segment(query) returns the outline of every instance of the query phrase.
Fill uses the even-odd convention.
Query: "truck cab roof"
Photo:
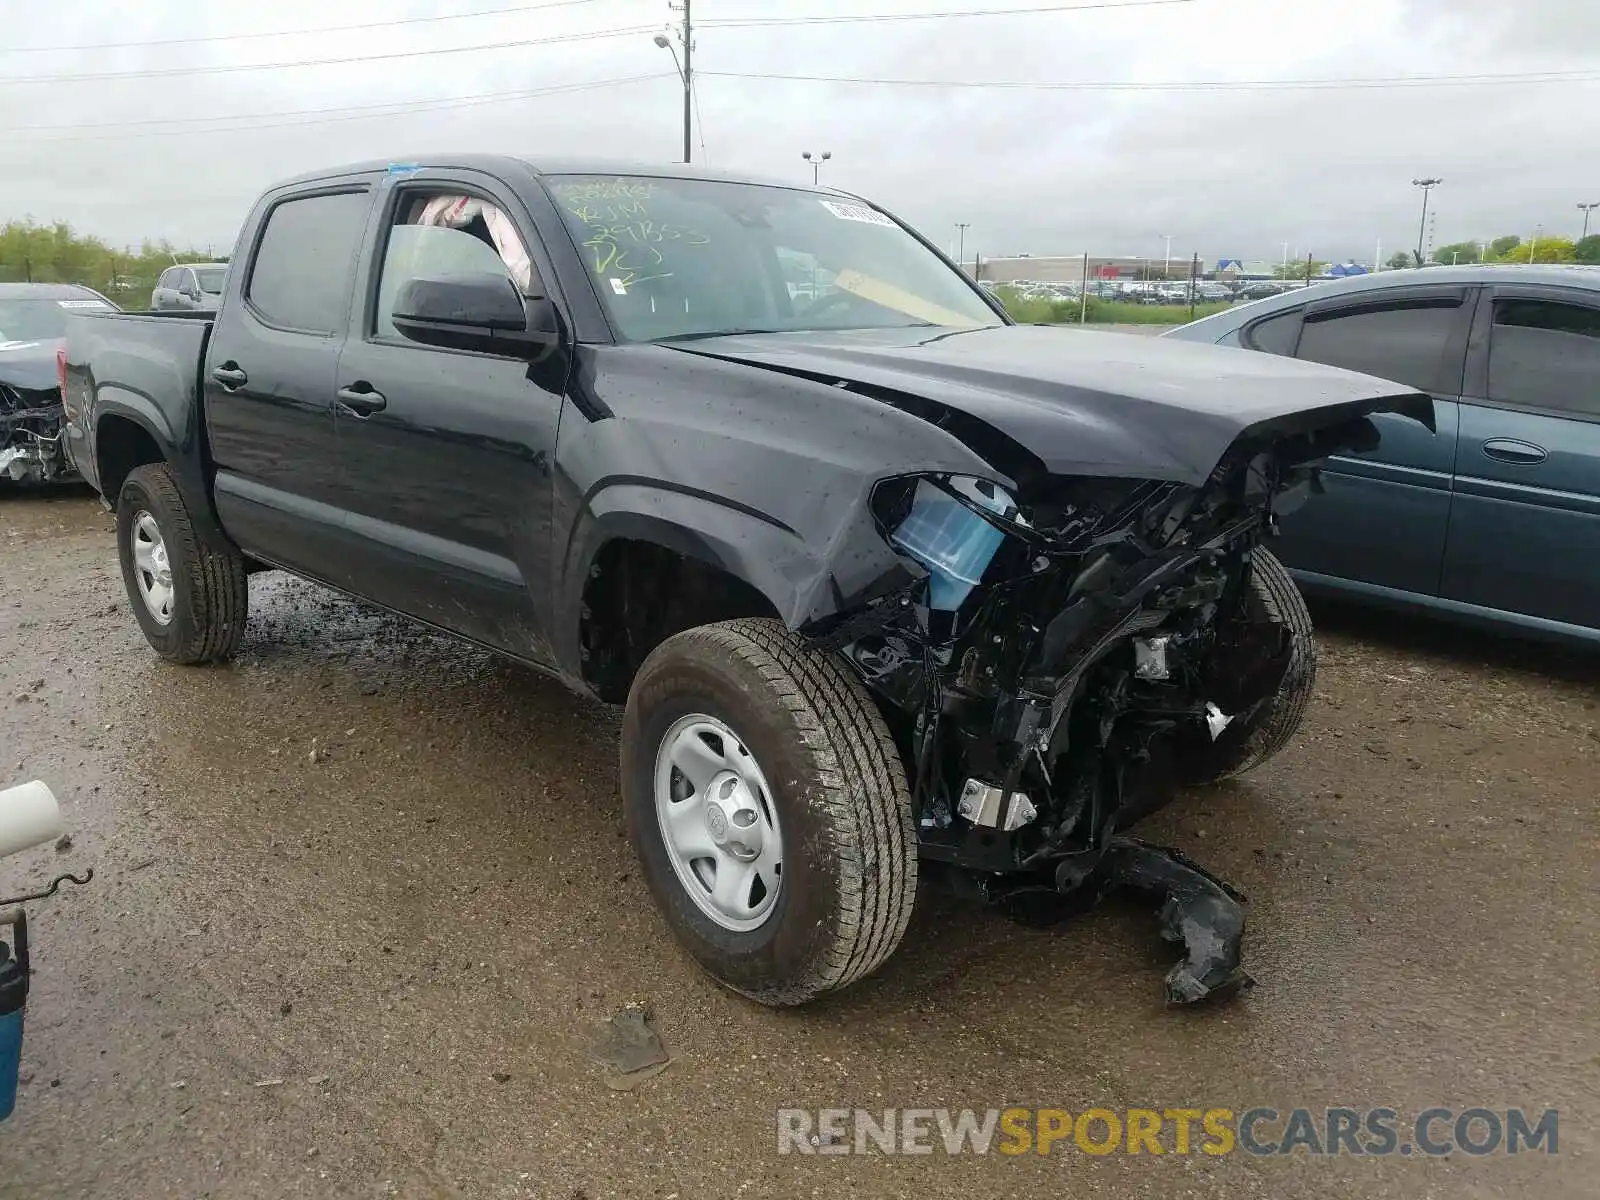
[[[433,169],[456,169],[480,171],[498,177],[519,174],[536,176],[577,175],[622,175],[699,180],[784,187],[800,190],[834,191],[779,178],[713,170],[695,165],[582,156],[527,156],[503,154],[445,154],[362,161],[307,172],[279,183],[278,188],[361,174]]]

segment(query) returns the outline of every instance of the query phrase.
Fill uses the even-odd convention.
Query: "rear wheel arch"
[[[128,414],[116,411],[100,414],[95,427],[94,452],[99,489],[108,502],[114,505],[126,479],[137,467],[168,462],[168,458],[157,435],[142,421]]]

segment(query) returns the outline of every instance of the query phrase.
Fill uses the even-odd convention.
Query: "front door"
[[[410,342],[396,331],[392,318],[399,290],[410,278],[496,270],[511,277],[523,294],[534,293],[537,269],[529,255],[531,222],[515,216],[519,206],[488,181],[464,174],[427,172],[390,185],[367,256],[368,300],[338,362],[335,420],[360,592],[385,605],[532,661],[549,663],[551,466],[563,394],[559,361],[533,368],[518,358],[435,348]]]
[[[1470,397],[1464,401],[1442,593],[1448,599],[1580,626],[1600,627],[1600,297],[1590,290],[1499,285],[1479,319],[1469,376]]]

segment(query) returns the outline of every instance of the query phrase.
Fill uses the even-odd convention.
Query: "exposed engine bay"
[[[1317,465],[1330,453],[1375,445],[1375,428],[1363,417],[1313,433],[1239,438],[1203,487],[1144,479],[1042,477],[1021,481],[1014,496],[992,481],[945,475],[900,477],[878,485],[871,504],[881,534],[928,574],[820,633],[818,641],[841,652],[881,702],[908,768],[922,858],[947,864],[967,886],[1025,918],[1126,885],[1161,895],[1168,937],[1186,942],[1191,956],[1168,977],[1168,1000],[1181,1004],[1230,994],[1251,982],[1238,963],[1243,924],[1235,893],[1175,853],[1138,842],[1121,833],[1186,784],[1210,782],[1250,765],[1251,742],[1297,657],[1294,638],[1256,586],[1262,539],[1318,484]]]
[[[44,483],[71,476],[72,469],[61,440],[64,427],[64,412],[59,389],[23,389],[0,382],[0,481],[19,483]]]

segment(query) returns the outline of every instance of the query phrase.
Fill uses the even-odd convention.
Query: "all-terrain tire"
[[[834,657],[808,647],[777,620],[749,618],[694,628],[662,642],[640,668],[627,701],[621,748],[622,785],[629,832],[654,898],[681,944],[723,985],[768,1005],[790,1007],[846,986],[876,970],[894,951],[907,927],[916,891],[917,853],[906,775],[889,730],[861,684]],[[784,858],[778,895],[763,923],[748,932],[733,932],[710,918],[688,893],[669,856],[655,797],[657,757],[673,723],[692,714],[707,714],[732,730],[761,766],[781,828]]]
[[[194,522],[169,466],[163,463],[140,466],[128,475],[117,500],[117,538],[118,554],[131,608],[149,644],[164,660],[185,665],[223,661],[232,656],[242,642],[248,612],[245,564],[237,548]],[[163,624],[146,604],[134,555],[135,522],[141,512],[150,514],[158,526],[170,566],[173,594],[170,618]]]
[[[1287,628],[1291,642],[1289,664],[1277,694],[1255,711],[1247,721],[1232,724],[1200,757],[1189,776],[1192,783],[1213,783],[1245,773],[1273,757],[1287,745],[1301,726],[1315,688],[1317,653],[1313,625],[1303,597],[1281,560],[1260,547],[1253,553],[1247,600],[1253,619],[1267,620]]]

